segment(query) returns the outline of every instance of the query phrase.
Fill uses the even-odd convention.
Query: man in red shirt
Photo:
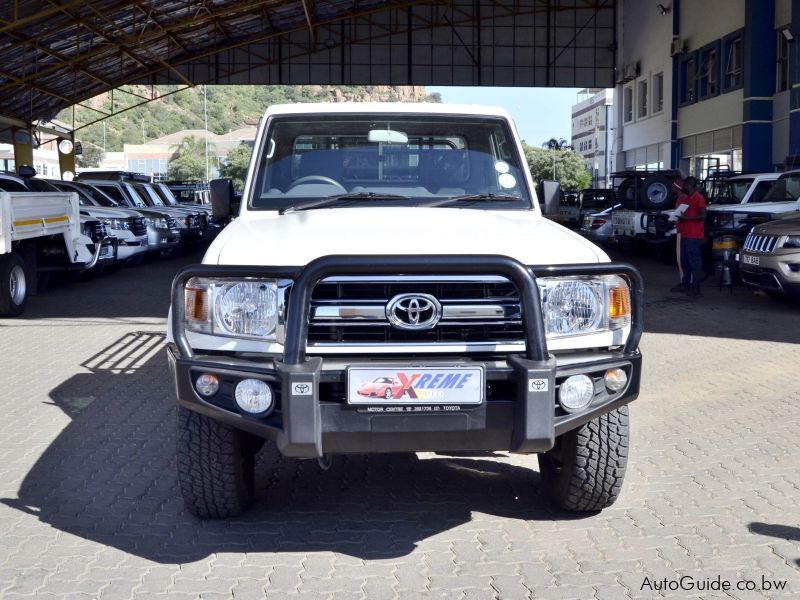
[[[697,179],[689,176],[684,182],[684,196],[679,199],[679,203],[688,206],[678,217],[677,231],[680,235],[680,260],[682,276],[681,284],[687,295],[695,297],[700,295],[700,283],[702,279],[702,245],[705,235],[706,200],[697,190]]]

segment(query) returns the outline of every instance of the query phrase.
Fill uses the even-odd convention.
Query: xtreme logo
[[[446,374],[440,373],[435,375],[415,373],[409,375],[403,372],[397,372],[396,376],[400,382],[402,387],[397,390],[393,395],[394,398],[400,398],[405,394],[414,399],[423,398],[434,397],[430,390],[460,389],[472,378],[472,373],[452,373]]]

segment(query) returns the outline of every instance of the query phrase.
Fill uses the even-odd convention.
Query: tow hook
[[[332,465],[332,456],[326,453],[322,456],[317,458],[317,461],[320,469],[324,471],[328,471]]]

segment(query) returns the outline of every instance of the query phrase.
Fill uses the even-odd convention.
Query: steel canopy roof
[[[447,2],[376,0],[10,0],[0,10],[0,114],[27,122],[50,119],[61,109],[129,83],[193,85],[203,83],[373,85],[473,85],[607,87],[614,83],[615,0],[451,0]]]

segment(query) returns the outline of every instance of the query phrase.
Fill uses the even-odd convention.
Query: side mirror
[[[233,181],[229,179],[216,179],[209,182],[209,191],[212,209],[212,215],[216,221],[225,222],[231,218],[234,195]]]
[[[556,181],[548,181],[546,180],[541,183],[543,210],[544,216],[554,215],[558,215],[561,193],[560,184]]]

